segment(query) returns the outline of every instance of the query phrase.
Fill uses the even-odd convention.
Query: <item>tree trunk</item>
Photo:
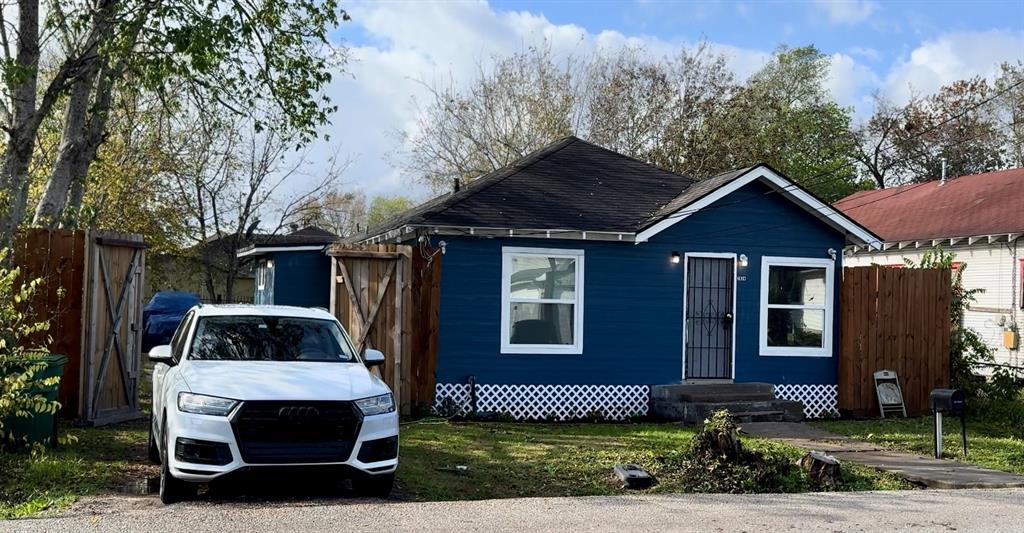
[[[0,176],[0,241],[0,245],[5,247],[11,244],[14,232],[24,216],[28,192],[28,170],[33,151],[38,123],[35,116],[38,84],[39,36],[39,9],[38,0],[18,0],[18,32],[16,66],[24,71],[19,83],[7,79],[9,91],[12,97],[12,118]]]
[[[822,452],[814,451],[810,451],[800,459],[799,464],[809,475],[813,482],[822,487],[832,487],[836,485],[840,479],[840,462],[835,458]]]
[[[81,206],[84,198],[85,188],[85,182],[87,171],[87,167],[85,172],[76,172],[68,196],[68,200],[64,210],[62,227],[69,228],[76,228],[80,226]]]
[[[99,146],[105,141],[107,135],[106,126],[109,119],[113,96],[113,85],[123,71],[124,66],[122,62],[115,68],[105,64],[100,71],[97,83],[95,100],[85,133],[84,145],[79,155],[74,159],[74,163],[71,169],[72,183],[64,211],[64,219],[67,227],[76,227],[86,187],[88,173],[92,163],[96,160]]]
[[[95,63],[80,77],[73,82],[67,104],[64,120],[61,147],[42,195],[37,205],[32,225],[46,227],[56,227],[60,221],[60,215],[67,203],[68,194],[75,177],[73,173],[77,167],[76,160],[83,155],[86,143],[86,131],[93,84],[97,70]]]
[[[207,259],[203,265],[204,269],[205,282],[208,300],[216,303],[216,287],[214,275],[215,266]]]

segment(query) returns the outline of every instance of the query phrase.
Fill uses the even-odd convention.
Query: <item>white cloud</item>
[[[575,24],[555,24],[542,15],[526,11],[499,11],[482,1],[428,3],[360,2],[345,6],[354,18],[349,24],[362,35],[358,45],[352,47],[353,62],[348,67],[351,76],[337,77],[328,91],[340,108],[327,132],[345,155],[358,157],[345,177],[351,186],[364,189],[369,195],[402,193],[423,199],[427,189],[411,185],[409,179],[391,165],[387,157],[401,146],[396,132],[413,127],[415,116],[414,97],[424,102],[427,92],[420,81],[467,83],[474,79],[482,62],[485,69],[492,57],[504,55],[547,42],[556,58],[583,57],[597,50],[642,44],[654,57],[666,56],[695,43],[610,31],[589,31]],[[926,93],[954,80],[975,75],[993,76],[1000,61],[1017,59],[1024,48],[1024,33],[994,32],[949,33],[924,42],[903,57],[896,60],[888,71],[872,70],[887,59],[875,49],[854,47],[833,54],[827,86],[841,106],[855,106],[857,119],[871,115],[871,92],[880,89],[896,101],[905,100],[910,88]],[[770,42],[763,51],[713,42],[712,48],[730,57],[730,66],[740,80],[757,70],[769,57]],[[838,10],[851,10],[843,20],[852,20],[857,12],[869,17],[875,7],[862,2]]]
[[[993,30],[978,32],[954,32],[923,42],[906,56],[895,63],[883,82],[883,93],[898,103],[906,102],[912,94],[926,94],[934,92],[942,86],[957,80],[979,76],[991,79],[997,76],[1001,62],[1014,62],[1020,59],[1024,50],[1024,32],[1013,32]]]
[[[533,45],[547,44],[556,58],[583,57],[597,50],[612,50],[627,46],[643,46],[655,57],[667,56],[692,43],[673,41],[646,36],[631,36],[615,31],[590,32],[575,24],[554,24],[541,15],[525,11],[497,11],[484,1],[466,2],[354,3],[345,7],[365,37],[366,44],[351,47],[353,61],[348,67],[351,76],[337,77],[327,92],[340,107],[328,129],[333,143],[339,143],[344,153],[357,157],[344,178],[350,185],[363,189],[370,195],[401,193],[421,198],[427,194],[425,189],[415,186],[389,163],[386,157],[400,147],[396,131],[412,127],[415,114],[413,99],[425,100],[428,93],[421,82],[448,81],[467,83],[473,79],[482,63],[485,67],[494,56],[506,55]],[[742,79],[757,70],[770,55],[766,52],[713,43],[711,48],[728,56],[730,68]]]
[[[839,53],[831,54],[831,68],[826,85],[838,103],[843,107],[854,106],[857,115],[862,117],[871,113],[871,102],[870,93],[880,82],[879,77],[869,68],[856,62],[851,56]]]
[[[878,9],[878,3],[867,0],[815,0],[814,5],[818,11],[824,13],[826,17],[831,24],[836,24],[855,25],[865,21]]]
[[[854,46],[849,49],[850,54],[861,57],[870,61],[877,61],[881,58],[881,54],[875,49],[870,47]]]

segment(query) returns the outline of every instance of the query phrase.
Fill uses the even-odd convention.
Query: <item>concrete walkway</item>
[[[1005,488],[1024,487],[1024,477],[1010,473],[988,469],[968,464],[922,456],[916,454],[886,450],[873,444],[849,437],[832,433],[808,424],[766,422],[742,424],[742,432],[754,436],[780,440],[800,448],[825,452],[839,459],[887,471],[930,488],[953,489],[978,488]]]

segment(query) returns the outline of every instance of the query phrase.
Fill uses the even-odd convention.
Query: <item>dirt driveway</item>
[[[811,493],[788,495],[660,495],[563,498],[532,498],[454,502],[394,503],[366,500],[318,501],[298,503],[229,504],[194,503],[163,507],[154,497],[116,497],[85,499],[59,518],[0,522],[0,531],[39,532],[74,531],[103,531],[206,532],[383,530],[390,531],[730,531],[1019,531],[1024,519],[1024,490],[909,491],[845,493]]]

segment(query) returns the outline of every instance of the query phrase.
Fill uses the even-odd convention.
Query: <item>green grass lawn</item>
[[[47,452],[38,458],[25,453],[0,453],[0,519],[36,515],[52,509],[62,508],[80,496],[115,491],[124,486],[158,473],[158,469],[146,461],[146,440],[148,435],[145,421],[100,428],[74,428],[67,432],[78,441]]]
[[[508,423],[451,423],[444,421],[421,421],[402,426],[399,492],[403,498],[422,500],[441,500],[544,496],[570,496],[620,494],[627,492],[611,475],[611,466],[621,463],[638,463],[656,477],[660,483],[651,492],[679,492],[682,488],[680,477],[658,459],[686,451],[695,430],[674,424],[530,424]],[[910,488],[903,480],[869,469],[848,464],[840,490],[876,490]],[[773,441],[743,439],[750,448],[782,454],[794,461],[802,455],[801,450]],[[469,467],[468,472],[460,473],[455,468],[460,465]],[[806,486],[801,480],[795,480],[793,487]]]
[[[944,457],[999,470],[1024,474],[1024,427],[1011,421],[1014,417],[1002,417],[992,414],[970,417],[967,422],[968,442],[968,456],[965,460],[962,454],[959,419],[946,417],[944,421]],[[853,421],[821,421],[816,423],[827,430],[869,441],[887,448],[929,455],[933,454],[933,421],[931,417]]]
[[[401,431],[401,461],[395,498],[411,500],[452,500],[542,496],[572,496],[628,493],[611,475],[611,466],[620,463],[638,463],[655,475],[659,483],[650,493],[678,492],[682,489],[681,479],[660,459],[685,453],[695,430],[674,424],[550,424],[449,422],[442,420],[426,420],[403,424]],[[62,508],[82,496],[115,492],[157,474],[159,470],[145,459],[147,430],[144,421],[102,428],[76,428],[68,432],[79,440],[36,459],[26,454],[0,454],[0,518],[31,516]],[[845,476],[837,490],[902,489],[910,486],[895,477],[864,468],[844,464]],[[794,462],[801,454],[799,450],[777,442],[744,438],[746,446],[783,455]],[[806,480],[795,479],[789,484],[795,490],[807,490]],[[467,466],[469,471],[459,472],[457,466]]]

